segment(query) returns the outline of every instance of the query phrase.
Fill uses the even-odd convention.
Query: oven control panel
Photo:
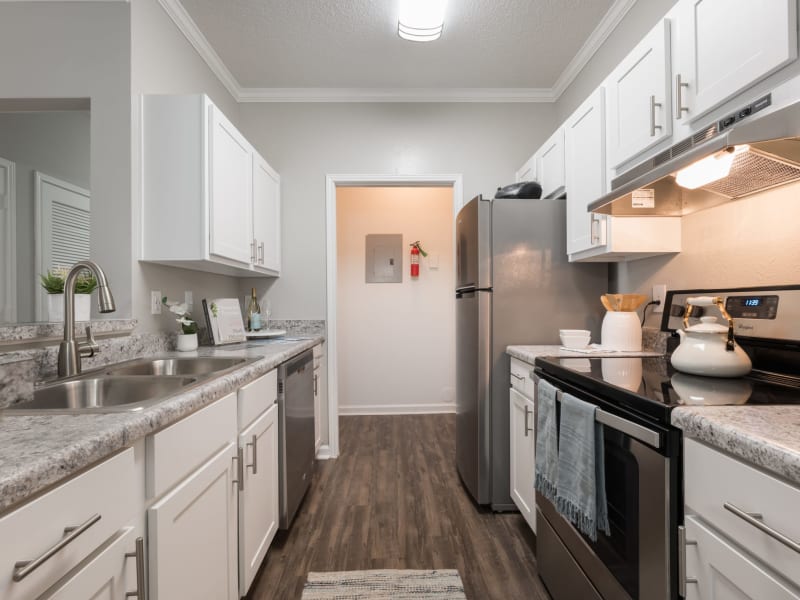
[[[685,313],[686,299],[695,296],[707,296],[722,297],[725,308],[734,321],[735,334],[738,336],[786,341],[800,341],[800,286],[773,286],[775,287],[668,291],[661,329],[665,331],[672,331],[683,328],[683,317]],[[715,316],[722,325],[726,323],[716,306],[693,307],[690,324],[697,323],[700,316]]]

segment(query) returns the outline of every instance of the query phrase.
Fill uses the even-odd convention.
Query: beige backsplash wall
[[[619,264],[616,270],[616,281],[612,281],[612,288],[620,292],[637,292],[651,296],[653,284],[665,283],[669,289],[680,289],[800,284],[800,183],[796,183],[685,216],[682,222],[682,252],[676,255],[652,258]],[[659,326],[660,315],[648,316],[647,325]]]

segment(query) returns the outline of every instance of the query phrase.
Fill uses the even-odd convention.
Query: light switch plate
[[[189,313],[193,312],[193,292],[189,290],[186,290],[185,293],[184,298],[184,302],[187,306],[187,309]]]

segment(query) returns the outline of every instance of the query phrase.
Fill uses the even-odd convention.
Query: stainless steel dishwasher
[[[313,351],[309,350],[284,363],[278,368],[279,440],[280,496],[280,529],[288,529],[306,492],[310,485],[314,467],[315,453],[313,366]]]

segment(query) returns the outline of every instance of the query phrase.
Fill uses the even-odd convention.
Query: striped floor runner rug
[[[457,570],[369,570],[365,571],[321,572],[309,572],[302,596],[303,600],[466,600],[463,585]]]

